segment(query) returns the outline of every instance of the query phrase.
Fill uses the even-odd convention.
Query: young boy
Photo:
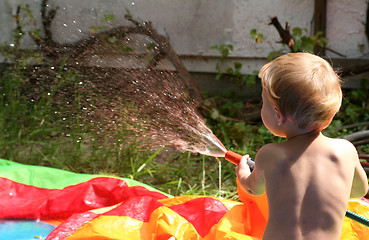
[[[261,115],[263,123],[273,134],[288,139],[283,143],[274,143],[263,146],[258,152],[255,158],[255,168],[251,173],[246,161],[248,156],[243,157],[236,171],[241,187],[252,195],[261,195],[266,191],[269,207],[269,217],[263,237],[264,240],[297,240],[340,239],[343,221],[349,199],[364,196],[368,189],[368,182],[366,174],[360,164],[355,147],[347,140],[327,138],[321,133],[331,122],[341,105],[342,95],[340,84],[340,80],[328,62],[317,56],[306,53],[290,53],[276,59],[262,67],[259,74],[263,87],[262,96],[263,104]]]

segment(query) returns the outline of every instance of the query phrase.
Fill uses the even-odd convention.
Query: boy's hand
[[[242,157],[239,164],[235,169],[237,177],[240,179],[247,177],[251,174],[251,171],[249,165],[247,163],[248,158],[249,160],[249,155],[246,155]]]

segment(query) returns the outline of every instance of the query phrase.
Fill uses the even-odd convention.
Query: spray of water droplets
[[[197,111],[195,103],[192,98],[188,95],[180,76],[172,72],[158,71],[156,74],[148,70],[144,70],[139,76],[136,75],[129,78],[130,80],[122,90],[122,95],[125,100],[125,109],[124,120],[135,133],[136,137],[140,138],[145,138],[152,145],[157,147],[162,146],[173,146],[181,151],[187,151],[215,156],[224,156],[225,148],[213,134]]]
[[[77,70],[78,74],[84,75],[83,80],[71,85],[69,89],[59,89],[58,95],[63,99],[67,99],[68,104],[74,102],[79,108],[74,114],[80,119],[84,119],[94,124],[97,133],[111,129],[128,128],[127,136],[132,133],[132,138],[152,147],[173,146],[181,151],[187,151],[215,156],[225,156],[225,148],[206,125],[196,110],[195,102],[187,93],[186,85],[182,76],[172,69],[175,64],[167,64],[171,58],[167,55],[175,50],[165,51],[166,47],[170,44],[153,33],[154,29],[150,29],[145,23],[132,26],[132,21],[128,27],[114,28],[109,32],[103,32],[80,42],[69,52],[68,65],[69,71]],[[72,27],[78,22],[73,20],[73,24],[61,23],[66,30]],[[77,36],[81,31],[78,26],[75,26]],[[78,97],[73,97],[73,93],[78,93]],[[167,56],[168,59],[163,60],[163,56]],[[67,118],[63,116],[63,122]],[[147,36],[141,32],[151,35]]]

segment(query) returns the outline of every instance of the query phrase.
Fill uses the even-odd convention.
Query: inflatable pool
[[[199,239],[209,240],[220,239],[261,239],[268,214],[265,196],[255,197],[245,194],[240,195],[241,202],[234,201],[207,196],[192,195],[180,196],[171,196],[142,183],[129,179],[98,175],[79,174],[51,168],[36,166],[25,165],[5,160],[0,160],[0,239],[14,240],[43,239],[49,240],[54,239],[62,240],[83,239],[174,239],[178,240]],[[369,227],[351,218],[345,218],[341,239],[369,239]],[[369,217],[369,204],[366,199],[355,199],[350,201],[348,208],[351,212],[358,214],[365,219]]]

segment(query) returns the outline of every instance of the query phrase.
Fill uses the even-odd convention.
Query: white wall
[[[171,43],[177,52],[183,56],[183,60],[189,71],[210,72],[215,72],[216,57],[220,54],[215,50],[211,50],[210,46],[225,43],[234,45],[234,52],[230,55],[243,63],[243,72],[251,72],[260,68],[269,52],[282,46],[276,43],[280,38],[275,28],[269,24],[271,17],[277,16],[283,26],[287,21],[291,27],[305,28],[312,33],[314,6],[314,0],[277,0],[273,1],[247,0],[118,0],[49,0],[51,6],[60,6],[53,25],[54,39],[62,43],[76,41],[90,34],[90,25],[100,25],[104,14],[112,14],[116,16],[110,26],[116,26],[127,23],[124,17],[127,8],[134,18],[152,22],[154,27],[163,35],[168,35]],[[364,34],[367,0],[348,1],[344,0],[328,0],[327,34],[329,47],[345,55],[349,58],[366,58],[368,54],[368,41]],[[40,0],[1,0],[0,5],[0,43],[11,43],[11,31],[15,26],[11,13],[15,11],[15,6],[20,3],[29,3],[34,12],[39,12]],[[250,38],[249,33],[254,27],[264,34],[264,44],[257,44]],[[33,47],[32,40],[24,40],[24,47]],[[329,56],[334,57],[338,56],[327,52]],[[191,58],[195,55],[202,58]],[[40,24],[39,15],[37,18]]]
[[[349,58],[369,58],[368,40],[365,34],[366,12],[367,10],[368,0],[355,0],[351,1],[343,0],[328,0],[327,5],[327,27],[328,47],[329,47],[343,54]],[[337,55],[331,53],[329,56],[336,57]]]

